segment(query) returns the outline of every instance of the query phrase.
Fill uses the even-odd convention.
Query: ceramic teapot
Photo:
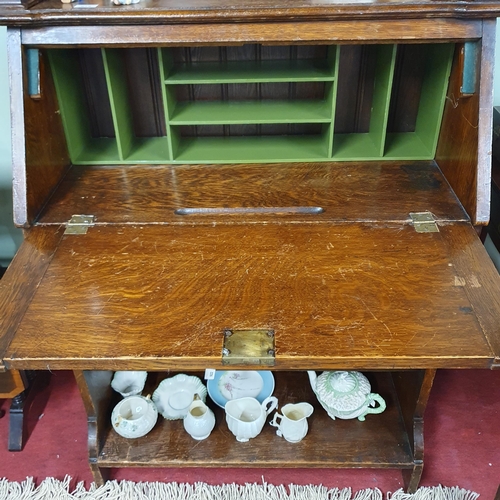
[[[383,398],[379,395],[375,393],[371,393],[371,386],[368,380],[362,373],[354,371],[336,371],[332,372],[326,371],[319,376],[313,371],[308,371],[311,386],[318,399],[318,400],[331,418],[351,419],[356,418],[361,421],[364,421],[367,414],[377,414],[382,412],[386,409],[386,404]],[[374,407],[377,402],[379,407]]]

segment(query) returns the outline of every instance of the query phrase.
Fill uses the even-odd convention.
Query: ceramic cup
[[[113,410],[111,418],[112,425],[117,433],[126,438],[136,438],[144,436],[153,429],[157,421],[158,413],[156,406],[150,399],[142,396],[131,396],[125,398],[118,403]]]
[[[261,431],[264,425],[267,415],[277,407],[278,401],[276,397],[272,396],[267,398],[261,404],[256,398],[247,397],[228,401],[225,406],[226,417],[226,421],[229,428],[239,442],[245,442],[252,438],[256,437]]]
[[[313,412],[313,407],[309,403],[303,402],[301,403],[284,405],[282,409],[282,414],[276,412],[273,419],[269,424],[277,428],[276,434],[279,436],[292,443],[300,442],[306,435],[308,431],[308,424],[307,419]]]
[[[116,371],[111,382],[111,387],[117,392],[121,394],[124,397],[141,394],[144,388],[147,377],[147,371]]]

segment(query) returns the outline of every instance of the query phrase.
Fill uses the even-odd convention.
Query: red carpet
[[[472,370],[438,372],[426,414],[426,449],[425,466],[421,484],[429,486],[440,484],[451,486],[457,485],[481,494],[480,500],[493,500],[500,482],[500,371]],[[1,406],[7,413],[0,421],[0,476],[18,482],[30,475],[39,481],[48,476],[62,479],[67,473],[77,480],[91,481],[92,477],[87,464],[86,433],[86,415],[71,372],[57,372],[52,375],[51,385],[36,397],[28,416],[29,437],[22,452],[8,452],[8,401],[0,402]],[[186,469],[122,469],[112,471],[112,479],[129,479],[135,481],[166,481],[189,482],[204,481],[212,484],[229,483],[261,482],[263,476],[268,483],[322,484],[329,487],[350,487],[354,490],[377,487],[384,492],[396,490],[402,486],[401,471],[375,469],[371,470],[277,469]]]

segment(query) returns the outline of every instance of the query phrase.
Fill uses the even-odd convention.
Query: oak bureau
[[[96,482],[103,483],[105,469],[130,466],[361,467],[402,469],[410,492],[417,488],[423,468],[423,415],[437,369],[500,367],[500,280],[475,231],[489,220],[494,45],[498,0],[415,0],[144,0],[134,5],[114,5],[108,0],[83,0],[68,4],[53,0],[0,0],[0,23],[7,26],[12,119],[14,218],[26,238],[0,284],[0,356],[2,370],[73,370],[88,414],[89,462]],[[195,447],[179,421],[161,421],[149,435],[136,440],[123,439],[110,429],[109,416],[116,399],[109,386],[114,370],[148,370],[150,389],[169,373],[203,374],[205,369],[273,369],[279,403],[309,401],[316,406],[307,438],[296,446],[279,439],[270,426],[248,443],[237,443],[227,431],[221,411],[212,436]],[[386,412],[359,420],[331,420],[318,404],[307,379],[306,370],[360,370],[387,402]],[[227,349],[228,330],[240,339],[236,348]]]

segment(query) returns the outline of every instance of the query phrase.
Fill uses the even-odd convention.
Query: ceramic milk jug
[[[196,440],[202,440],[208,438],[215,425],[215,418],[214,414],[203,401],[199,399],[195,399],[190,406],[186,415],[183,420],[183,424],[186,431]]]
[[[379,395],[371,392],[371,386],[368,380],[362,373],[354,371],[337,371],[331,372],[325,371],[319,376],[313,371],[308,371],[311,386],[319,401],[332,419],[338,418],[345,419],[357,418],[361,421],[364,421],[367,414],[375,414],[383,412],[386,407],[384,399]],[[374,407],[377,402],[379,407]]]
[[[113,410],[111,418],[112,425],[117,433],[126,438],[137,438],[145,435],[152,430],[157,421],[158,413],[156,406],[150,399],[142,396],[135,395],[125,398],[118,403]]]
[[[226,418],[227,425],[238,441],[242,442],[246,442],[250,439],[256,437],[261,431],[266,420],[267,415],[277,407],[278,401],[276,397],[270,396],[261,403],[256,399],[251,397],[246,397],[232,400],[227,402],[225,406]]]
[[[314,409],[309,403],[303,402],[304,403],[288,404],[282,407],[282,415],[276,412],[273,419],[269,424],[278,428],[276,432],[277,435],[292,443],[300,442],[306,435],[308,430],[308,425],[307,418],[312,414]]]

